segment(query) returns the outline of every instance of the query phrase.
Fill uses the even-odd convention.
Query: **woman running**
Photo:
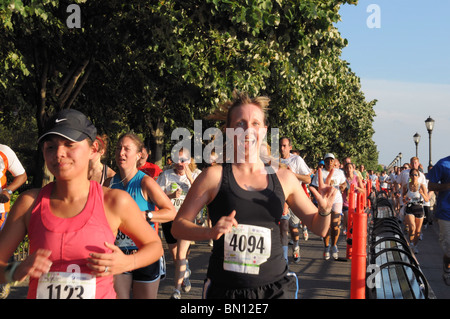
[[[356,204],[357,193],[365,193],[364,183],[363,185],[362,177],[356,173],[355,168],[355,164],[351,163],[352,162],[348,162],[344,164],[344,172],[346,180],[346,185],[345,189],[342,193],[343,201],[343,206],[342,211],[344,219],[342,225],[343,223],[343,227],[347,232],[348,219],[349,205],[350,199],[349,201],[350,189],[353,184],[354,190],[354,203]]]
[[[94,142],[97,148],[97,151],[94,156],[90,161],[90,164],[88,174],[88,178],[91,180],[97,181],[102,187],[107,179],[113,177],[116,173],[107,165],[101,161],[107,156],[105,154],[107,150],[107,135],[102,136],[97,136]]]
[[[418,253],[417,245],[419,241],[421,231],[425,214],[424,215],[423,203],[429,201],[426,185],[422,184],[418,182],[419,176],[419,171],[413,167],[409,172],[410,180],[403,189],[402,192],[403,203],[405,203],[405,222],[408,227],[408,233],[411,247],[415,253]]]
[[[153,178],[143,172],[138,170],[137,163],[142,155],[141,152],[144,145],[140,138],[136,134],[130,133],[126,133],[120,137],[118,143],[115,154],[116,162],[119,172],[109,181],[105,183],[111,188],[124,190],[129,193],[136,202],[142,212],[141,221],[147,220],[154,229],[156,223],[165,223],[173,220],[176,213],[175,209],[170,200]],[[115,288],[119,299],[128,299],[132,296],[135,299],[156,299],[158,291],[160,279],[165,276],[165,263],[163,255],[161,258],[152,264],[145,267],[121,274],[115,276]],[[116,238],[116,244],[125,254],[130,255],[135,254],[139,249],[132,239],[120,232]],[[160,209],[155,211],[155,205]]]
[[[204,298],[296,298],[298,288],[296,278],[288,274],[287,264],[284,260],[278,225],[286,201],[293,212],[314,232],[321,236],[325,235],[329,227],[331,208],[336,190],[320,182],[319,193],[314,189],[319,205],[319,209],[309,200],[293,173],[283,167],[276,171],[271,167],[267,166],[259,156],[253,157],[254,152],[259,155],[262,142],[267,130],[265,112],[270,100],[266,97],[249,98],[247,94],[234,92],[234,100],[223,105],[222,114],[226,114],[226,126],[232,144],[233,156],[230,164],[211,166],[204,170],[195,181],[176,217],[171,231],[175,237],[190,240],[214,240],[204,291]],[[202,227],[194,223],[197,213],[207,204],[213,227]]]
[[[93,142],[96,137],[96,129],[83,113],[69,109],[60,112],[50,120],[48,130],[38,139],[42,146],[44,159],[51,173],[55,176],[56,180],[41,189],[33,189],[22,193],[14,204],[4,229],[0,234],[0,282],[22,281],[30,276],[28,298],[69,299],[117,298],[113,287],[113,275],[132,270],[153,263],[161,257],[163,251],[160,239],[148,224],[142,222],[141,212],[135,202],[126,192],[104,188],[98,182],[88,180],[89,161],[96,151]],[[135,255],[125,255],[113,243],[119,228],[131,237],[140,249]],[[24,261],[6,264],[8,259],[27,233],[29,237],[30,254]]]

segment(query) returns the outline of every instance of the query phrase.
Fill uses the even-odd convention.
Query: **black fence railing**
[[[381,193],[372,198],[371,197],[372,211],[369,221],[367,268],[367,281],[366,294],[368,299],[429,299],[431,294],[429,285],[421,269],[419,264],[412,251],[404,234],[400,223],[395,215],[394,210],[386,194]]]

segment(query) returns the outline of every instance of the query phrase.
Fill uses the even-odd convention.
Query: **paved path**
[[[349,299],[351,281],[350,277],[351,269],[351,260],[345,259],[346,251],[345,241],[342,235],[338,245],[340,250],[340,259],[336,261],[331,259],[327,261],[323,260],[322,240],[311,233],[308,241],[300,240],[301,254],[302,258],[299,264],[290,263],[290,269],[299,275],[300,292],[299,297],[303,299]],[[420,251],[416,256],[425,275],[430,284],[437,299],[450,299],[450,287],[445,285],[442,280],[442,253],[438,241],[437,230],[439,225],[435,224],[424,230],[424,236],[418,247]],[[192,287],[190,293],[182,293],[182,299],[201,299],[203,281],[206,275],[206,270],[211,249],[206,242],[196,242],[192,247],[189,260],[192,271],[191,279]],[[172,291],[174,270],[171,258],[166,249],[167,269],[167,278],[161,282],[158,299],[169,299]],[[9,299],[25,299],[27,287],[25,283],[18,287],[12,287]],[[289,253],[291,254],[291,247]]]
[[[438,239],[439,228],[437,222],[423,230],[423,240],[419,242],[418,246],[419,252],[416,257],[424,274],[432,289],[434,294],[437,299],[450,299],[450,287],[445,284],[442,277],[443,260],[442,262],[443,254]]]
[[[350,274],[351,262],[342,257],[337,261],[332,260],[324,261],[322,255],[323,255],[322,240],[315,235],[311,235],[307,242],[300,238],[301,258],[300,264],[290,263],[290,270],[296,272],[299,277],[300,294],[299,297],[303,299],[315,299],[332,298],[345,299],[350,297]],[[182,293],[182,299],[195,299],[200,298],[202,290],[203,281],[206,275],[206,269],[211,249],[205,242],[197,242],[193,247],[189,258],[190,267],[192,271],[191,281],[192,289],[189,293]],[[159,298],[169,298],[173,288],[173,268],[171,260],[167,260],[167,278],[161,283],[160,288]],[[345,248],[342,240],[339,246],[341,254],[345,258]],[[289,252],[291,256],[291,247]]]

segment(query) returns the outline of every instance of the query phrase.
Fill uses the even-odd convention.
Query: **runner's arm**
[[[29,219],[34,202],[38,195],[40,189],[32,189],[21,194],[15,202],[10,211],[4,227],[0,234],[0,282],[6,283],[5,270],[9,259],[13,254],[17,247],[24,238],[27,232]],[[49,271],[51,263],[48,258],[51,252],[47,250],[40,249],[29,256],[19,264],[14,273],[13,281],[24,281],[28,276],[39,277],[44,273]]]
[[[438,183],[430,182],[429,181],[428,186],[429,191],[433,191],[437,192],[442,191],[446,191],[450,190],[450,183],[442,183],[444,184]]]
[[[148,223],[143,220],[142,213],[136,203],[129,194],[124,191],[116,189],[108,189],[104,194],[105,212],[111,228],[115,235],[119,229],[131,238],[138,248],[138,250],[135,254],[127,255],[123,254],[118,247],[113,245],[113,243],[105,243],[105,246],[111,249],[113,253],[93,253],[88,260],[88,265],[97,276],[101,276],[113,274],[118,274],[147,266],[157,261],[163,254],[163,250],[160,238],[156,232]],[[106,265],[110,269],[109,273],[103,273]]]
[[[318,172],[318,180],[319,186],[317,191],[315,187],[310,188],[319,204],[319,208],[316,207],[306,195],[299,185],[298,181],[293,174],[286,170],[280,169],[277,174],[282,184],[283,190],[286,196],[286,201],[293,213],[299,217],[308,227],[312,231],[316,234],[323,237],[326,235],[330,224],[330,215],[327,213],[331,211],[331,207],[334,200],[334,195],[337,190],[331,186],[327,185],[323,185],[322,172]],[[328,214],[327,216],[323,216],[319,215],[319,210],[324,215]]]
[[[218,239],[224,233],[230,231],[232,226],[237,224],[232,211],[229,216],[222,217],[212,228],[208,227],[203,227],[195,224],[194,220],[200,210],[206,205],[210,203],[217,194],[220,186],[222,173],[222,167],[218,165],[205,169],[196,179],[177,214],[172,226],[172,233],[174,237],[186,240],[201,240]]]
[[[153,222],[163,223],[171,221],[175,218],[176,214],[175,208],[169,198],[164,192],[157,182],[149,176],[145,176],[142,181],[142,188],[147,196],[147,200],[153,202],[157,206],[159,210],[153,213],[152,223]]]

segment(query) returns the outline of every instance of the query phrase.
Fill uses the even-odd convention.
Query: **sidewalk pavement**
[[[323,244],[320,237],[310,234],[308,242],[300,238],[301,259],[300,263],[296,264],[292,262],[292,246],[289,247],[290,270],[296,272],[299,279],[299,299],[350,299],[350,278],[351,262],[346,259],[346,248],[343,235],[338,243],[340,258],[336,260],[331,259],[327,261],[323,260]],[[191,246],[191,250],[189,258],[189,265],[192,272],[190,279],[192,287],[189,293],[182,292],[182,299],[201,299],[203,283],[206,275],[211,248],[207,242],[197,242]],[[165,251],[167,274],[165,279],[161,281],[158,295],[158,299],[169,299],[173,290],[174,282],[173,278],[174,274],[173,261],[166,248]],[[27,283],[23,283],[18,286],[11,288],[11,292],[7,299],[25,299],[27,291]],[[164,247],[167,247],[163,238]]]
[[[309,240],[300,239],[301,261],[296,265],[292,260],[292,245],[289,249],[290,270],[296,272],[299,279],[299,299],[349,299],[351,282],[351,260],[346,260],[346,245],[342,232],[338,243],[340,259],[336,260],[331,259],[326,261],[323,258],[323,244],[321,238],[310,233]],[[450,287],[445,285],[442,279],[442,252],[438,240],[438,226],[436,222],[432,226],[428,226],[424,231],[423,239],[418,246],[420,252],[416,256],[433,292],[437,299],[450,299]],[[192,273],[190,280],[192,285],[191,291],[187,293],[182,292],[182,299],[201,299],[202,288],[206,273],[211,249],[206,242],[197,242],[191,246],[191,252],[189,258],[189,263]],[[172,260],[166,248],[167,277],[160,284],[158,299],[169,299],[174,285],[173,276],[174,272]],[[11,287],[11,292],[8,299],[22,299],[26,297],[27,286],[25,282],[17,287]]]
[[[327,261],[323,260],[323,244],[320,237],[310,234],[308,242],[300,238],[301,259],[300,263],[296,264],[292,261],[292,246],[289,247],[290,270],[297,274],[299,281],[299,299],[346,299],[350,298],[350,278],[351,262],[345,259],[346,251],[344,240],[340,240],[338,245],[340,252],[340,258],[336,261],[331,258]],[[206,242],[196,242],[191,248],[191,252],[189,258],[189,265],[192,272],[191,278],[192,290],[188,293],[182,293],[182,299],[197,299],[201,298],[203,284],[206,274],[211,249]],[[174,271],[171,257],[166,254],[167,268],[167,278],[161,282],[159,291],[158,298],[163,299],[169,299],[172,292],[174,283],[173,278]]]
[[[433,291],[434,294],[437,299],[450,299],[450,287],[445,284],[442,278],[443,264],[443,253],[439,243],[439,227],[436,221],[431,226],[429,225],[423,231],[423,239],[419,242],[418,246],[419,253],[415,255],[419,263],[420,267]]]

